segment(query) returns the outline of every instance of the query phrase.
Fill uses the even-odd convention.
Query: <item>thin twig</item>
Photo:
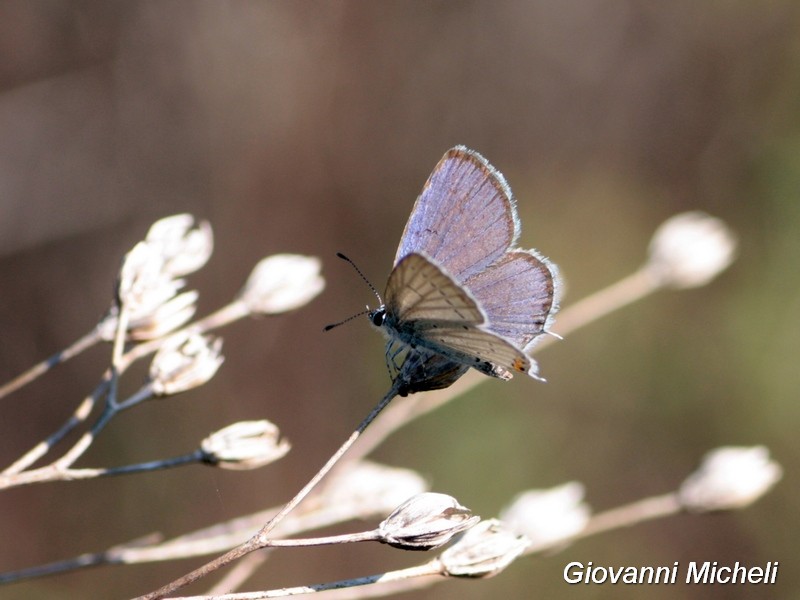
[[[200,462],[204,455],[198,450],[192,453],[172,458],[108,468],[87,468],[75,469],[63,466],[56,463],[37,469],[11,475],[0,476],[0,489],[45,482],[82,480],[167,469]]]
[[[136,600],[156,600],[192,583],[251,552],[264,547],[269,541],[268,534],[306,497],[337,463],[363,432],[398,393],[400,382],[396,380],[389,391],[362,421],[356,429],[309,482],[269,521],[263,526],[259,532],[244,543],[210,562],[151,593],[141,596]]]
[[[101,331],[99,325],[92,330],[74,342],[65,349],[57,353],[37,364],[0,387],[0,399],[10,394],[33,381],[56,366],[78,355],[102,340]]]
[[[212,596],[201,596],[179,597],[174,600],[257,600],[269,598],[285,597],[368,585],[378,583],[386,583],[432,576],[442,577],[441,564],[435,559],[425,564],[365,577],[290,588],[283,588],[275,590],[256,592],[235,593]]]
[[[83,400],[78,407],[61,428],[39,443],[2,472],[2,475],[11,475],[22,472],[47,453],[60,441],[74,429],[88,418],[97,402],[106,390],[109,383],[109,377],[105,375],[103,379],[91,395]]]
[[[11,475],[22,472],[47,453],[68,434],[87,419],[97,402],[113,383],[119,377],[137,360],[157,350],[164,343],[164,337],[138,344],[126,352],[120,354],[116,359],[116,370],[110,369],[105,373],[101,382],[92,394],[83,400],[70,418],[55,432],[30,450],[2,472],[3,475]],[[0,388],[0,398],[12,392],[45,372],[51,367],[72,357],[101,340],[99,325],[91,332],[66,349]],[[172,334],[189,333],[200,333],[226,325],[249,314],[245,305],[240,301],[234,301],[204,318]],[[72,463],[88,448],[97,432],[93,435],[86,434],[80,444],[82,449],[79,451],[74,445],[69,458],[62,457],[59,467],[65,467]],[[143,388],[138,399],[128,399],[119,409],[125,409],[141,401],[147,395]],[[119,344],[115,348],[122,348],[118,327],[116,338]],[[121,317],[117,322],[118,325],[122,323]]]
[[[208,590],[207,595],[214,597],[226,593],[227,591],[239,589],[267,560],[269,556],[269,552],[254,552],[244,557],[231,567],[219,581]]]

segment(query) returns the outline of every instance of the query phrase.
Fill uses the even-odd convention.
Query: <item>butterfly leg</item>
[[[396,340],[391,340],[386,344],[385,353],[385,359],[390,378],[394,381],[401,370],[408,356],[409,347],[405,344]]]

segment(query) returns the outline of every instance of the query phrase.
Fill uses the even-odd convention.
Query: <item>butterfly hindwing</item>
[[[499,335],[482,328],[486,317],[470,293],[424,256],[414,253],[403,258],[391,273],[386,293],[386,309],[389,320],[389,326],[399,334],[400,338],[430,349],[489,374],[506,378],[505,371],[527,372],[532,364],[521,350]]]
[[[558,295],[556,268],[545,258],[533,251],[515,250],[507,253],[497,262],[463,283],[488,316],[487,328],[512,342],[520,348],[524,348],[545,331],[557,306]]]
[[[413,253],[400,260],[393,270],[388,281],[385,296],[387,314],[394,316],[400,327],[404,322],[418,321],[454,321],[465,324],[476,325],[485,322],[485,316],[469,293],[429,260],[420,254]]]
[[[427,342],[429,347],[438,347],[440,352],[446,355],[449,351],[451,357],[477,369],[486,374],[507,379],[515,372],[525,373],[531,371],[532,361],[523,352],[515,347],[507,340],[493,333],[476,326],[459,326],[452,323],[440,324],[435,328],[427,328],[419,333],[419,337]]]

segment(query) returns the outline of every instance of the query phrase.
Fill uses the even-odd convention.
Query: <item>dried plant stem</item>
[[[26,483],[41,482],[57,479],[73,479],[57,473],[72,464],[91,444],[98,433],[117,412],[131,407],[149,396],[143,391],[118,406],[116,399],[116,381],[135,361],[157,350],[165,342],[162,338],[139,343],[125,353],[123,332],[127,329],[128,311],[121,307],[117,322],[112,357],[112,367],[105,373],[101,382],[92,394],[83,400],[74,412],[58,430],[39,443],[1,472],[4,477],[22,472],[46,454],[67,435],[87,419],[101,397],[107,393],[107,404],[113,408],[104,413],[91,432],[87,432],[57,463],[55,468],[48,465],[45,470],[28,478]],[[102,339],[100,325],[66,349],[31,369],[0,388],[0,398],[18,389],[56,365],[76,355]],[[171,335],[201,333],[227,325],[250,314],[249,309],[241,300],[235,300],[215,312]],[[0,478],[0,489],[18,484]],[[46,473],[56,476],[49,478]]]
[[[26,371],[0,387],[0,399],[10,394],[31,382],[47,372],[54,367],[78,355],[102,340],[99,326],[95,328],[73,343],[65,349],[57,353],[45,360],[35,365]]]
[[[648,498],[594,515],[582,532],[571,538],[574,540],[581,539],[609,531],[632,526],[651,520],[676,515],[684,511],[677,494],[673,492],[665,495]],[[527,553],[534,552],[536,548],[531,548]]]
[[[250,310],[245,303],[240,300],[234,300],[234,301],[190,325],[188,328],[192,333],[201,333],[226,326],[240,319],[250,315]]]
[[[231,567],[219,581],[208,590],[207,595],[212,596],[222,595],[228,591],[239,589],[268,559],[270,553],[262,552],[260,553],[252,553],[244,557]]]
[[[78,407],[61,428],[39,443],[2,472],[2,475],[11,475],[22,472],[43,456],[76,427],[85,421],[91,413],[97,401],[107,389],[109,380],[105,378],[92,394],[83,400]]]
[[[438,561],[434,560],[415,567],[361,578],[303,587],[289,588],[244,594],[231,594],[214,596],[214,600],[248,600],[262,598],[269,598],[328,590],[342,589],[343,594],[331,593],[325,596],[326,600],[383,597],[426,587],[445,581],[443,577],[429,577],[442,574],[437,567]],[[528,555],[563,548],[568,542],[635,525],[650,520],[667,517],[683,512],[676,493],[670,493],[665,495],[643,499],[593,516],[585,529],[568,540],[563,539],[530,546],[523,554]],[[376,583],[374,587],[361,589],[357,594],[344,589]],[[212,600],[209,596],[180,598],[175,600]]]
[[[557,324],[554,328],[555,333],[564,336],[623,307],[633,303],[661,289],[663,285],[653,277],[650,271],[644,267],[613,284],[577,302],[561,312],[558,317]],[[537,351],[553,342],[554,338],[545,338],[535,347]]]
[[[256,550],[266,547],[269,543],[268,535],[319,483],[330,471],[366,429],[398,393],[399,383],[395,382],[389,391],[370,412],[356,429],[324,465],[296,495],[251,538],[242,544],[214,560],[151,593],[138,597],[137,600],[157,600],[204,577],[222,567]]]
[[[146,539],[138,539],[111,547],[101,552],[84,554],[68,559],[17,571],[0,574],[0,584],[106,564],[137,564],[180,559],[222,552],[233,547],[279,511],[281,507],[273,507],[244,517],[240,517],[167,540],[156,534],[151,535]],[[280,524],[281,535],[292,535],[356,519],[384,516],[386,508],[370,503],[366,504],[356,496],[349,500],[339,501],[334,505],[323,503],[310,504],[297,510]],[[269,555],[253,553],[247,556],[247,564],[258,559],[259,565]],[[243,566],[244,560],[238,563],[234,569],[246,571],[252,567]],[[219,589],[236,589],[233,583]]]
[[[203,457],[202,452],[196,451],[192,453],[172,458],[108,468],[85,468],[75,469],[63,466],[57,462],[39,469],[24,472],[8,477],[4,476],[0,477],[0,489],[45,482],[81,480],[167,469],[200,462]]]
[[[80,354],[103,340],[101,333],[101,328],[99,325],[64,349],[35,365],[6,383],[0,387],[0,399],[9,395],[33,381],[58,365]],[[248,315],[249,311],[242,301],[237,300],[186,328],[192,331],[200,332],[221,327]],[[153,340],[153,345],[148,347],[150,352],[162,343],[164,339]],[[147,348],[149,343],[138,345]],[[134,354],[139,355],[139,350]]]
[[[441,566],[436,559],[425,564],[365,577],[318,584],[258,592],[235,593],[211,596],[193,596],[176,598],[176,600],[256,600],[270,598],[285,597],[346,588],[350,588],[378,583],[385,584],[407,580],[435,576],[440,579],[442,574]],[[332,596],[326,594],[326,598]]]
[[[84,479],[101,476],[146,471],[154,468],[140,468],[136,465],[107,469],[73,469],[69,468],[90,446],[99,434],[116,414],[152,396],[152,391],[149,385],[143,386],[138,392],[122,403],[107,404],[105,409],[89,431],[85,432],[71,448],[60,458],[46,466],[30,471],[23,470],[50,449],[54,443],[58,441],[88,416],[98,396],[110,381],[105,378],[93,395],[82,402],[77,412],[55,433],[32,449],[0,475],[0,489],[50,481]],[[158,464],[158,462],[143,464]]]

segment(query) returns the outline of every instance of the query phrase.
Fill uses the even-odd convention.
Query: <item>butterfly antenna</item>
[[[380,303],[383,304],[383,302],[380,295],[376,289],[354,262],[347,256],[337,251],[337,257],[347,262],[352,266],[362,279],[369,287],[375,295]],[[369,313],[370,311],[368,306],[367,309],[351,316],[338,322],[324,326],[324,331],[328,331],[332,329],[348,322],[354,319]]]
[[[356,264],[348,257],[341,252],[337,252],[337,257],[349,263],[355,270],[363,280],[369,287],[375,295],[379,302],[379,303],[383,304],[382,298],[377,290],[362,272]],[[354,315],[352,318],[361,315]],[[343,322],[345,322],[350,319],[348,319]]]
[[[369,309],[367,309],[351,316],[338,322],[331,324],[325,326],[323,331],[328,331],[332,329],[348,322],[354,319],[369,313]]]

